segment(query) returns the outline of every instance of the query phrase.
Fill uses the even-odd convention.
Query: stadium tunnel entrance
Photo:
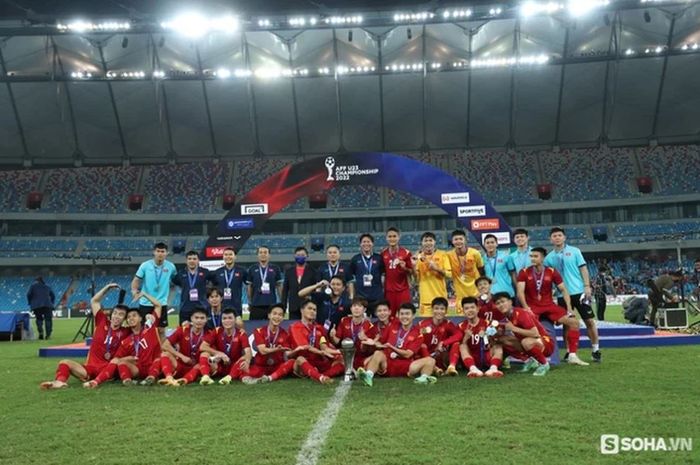
[[[494,234],[502,245],[509,245],[511,241],[511,229],[500,214],[475,189],[442,170],[412,158],[391,153],[359,152],[318,157],[287,166],[258,185],[239,201],[234,206],[218,224],[215,232],[208,238],[201,255],[206,260],[216,260],[222,257],[224,248],[231,247],[238,253],[250,236],[262,231],[265,224],[271,217],[300,198],[327,191],[340,186],[367,185],[390,188],[417,196],[435,205],[457,220],[458,224],[467,229],[480,245],[485,234]]]

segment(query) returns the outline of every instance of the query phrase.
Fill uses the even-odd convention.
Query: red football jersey
[[[168,338],[168,340],[173,347],[177,347],[179,352],[187,357],[192,358],[197,357],[199,354],[201,343],[205,339],[207,331],[203,328],[198,335],[196,334],[192,326],[188,321],[183,325],[178,327]]]
[[[211,347],[216,350],[224,353],[234,362],[240,358],[243,354],[243,350],[250,347],[247,334],[244,330],[233,328],[232,333],[228,335],[223,327],[220,326],[206,333],[203,340]]]
[[[478,354],[481,349],[481,343],[483,339],[484,333],[489,324],[485,319],[479,318],[477,323],[474,325],[470,324],[468,320],[465,320],[459,323],[459,328],[465,336],[469,330],[471,332],[471,336],[466,339],[466,344],[471,354]]]
[[[408,277],[412,266],[411,256],[411,252],[403,247],[399,247],[397,251],[393,254],[388,247],[381,252],[381,256],[384,263],[385,273],[385,280],[384,289],[388,292],[401,292],[407,290],[409,287]],[[405,262],[405,269],[400,268],[398,264],[399,259]]]
[[[320,350],[321,348],[321,342],[327,342],[324,336],[324,330],[323,326],[317,323],[312,323],[308,326],[301,321],[298,321],[290,326],[290,332],[292,345],[291,349],[301,346],[309,345]],[[305,352],[300,353],[304,354]]]
[[[386,340],[387,333],[391,327],[395,326],[400,325],[399,321],[390,315],[388,324],[383,324],[377,320],[374,324],[380,341]]]
[[[435,325],[432,318],[428,319],[425,319],[420,322],[419,327],[423,336],[424,343],[426,344],[427,349],[430,354],[434,353],[439,342],[443,342],[443,346],[447,349],[456,342],[460,342],[463,336],[463,334],[457,326],[449,320],[445,319],[441,321],[439,325]]]
[[[363,331],[367,338],[372,339],[377,336],[377,327],[371,323],[367,318],[362,323],[358,324],[353,323],[351,315],[342,318],[336,329],[336,337],[341,340],[347,338],[354,340],[356,350],[364,352],[371,351],[370,346],[363,346],[358,337],[359,333]]]
[[[494,303],[492,299],[484,301],[479,298],[478,301],[479,308],[478,313],[478,317],[484,319],[489,323],[494,320],[497,321],[504,321],[506,318],[504,314],[498,310]]]
[[[291,343],[289,334],[283,328],[279,327],[276,332],[270,332],[268,324],[266,326],[255,329],[253,334],[255,347],[262,345],[268,348],[279,347],[284,347],[291,348]],[[262,366],[277,365],[285,362],[284,352],[280,351],[269,355],[263,355],[258,351],[254,358],[254,364]]]
[[[419,358],[420,354],[419,353],[421,345],[425,342],[420,332],[418,325],[414,325],[408,330],[404,330],[401,324],[396,325],[392,325],[386,333],[387,338],[380,341],[385,344],[391,344],[400,349],[413,351],[412,359]],[[390,356],[394,351],[388,348],[384,349],[386,355]]]
[[[131,331],[127,328],[120,328],[115,330],[111,328],[111,324],[106,315],[103,311],[98,311],[94,318],[94,331],[92,341],[88,354],[86,364],[103,364],[107,363],[114,357],[118,350],[122,341]]]
[[[536,327],[540,336],[548,336],[548,333],[538,320],[534,314],[522,308],[514,307],[509,319],[516,327],[523,329],[529,329]],[[520,340],[524,339],[525,336],[518,334],[513,334]]]
[[[556,269],[549,267],[545,267],[541,273],[537,273],[533,265],[520,271],[516,281],[525,283],[525,296],[528,306],[533,307],[542,307],[555,305],[552,297],[553,285],[560,285],[563,281],[561,275]],[[540,288],[538,292],[538,281],[540,284]]]
[[[120,358],[129,356],[133,356],[137,357],[137,364],[143,366],[150,366],[161,354],[161,348],[158,330],[158,323],[159,319],[155,313],[151,314],[155,319],[154,323],[149,327],[143,327],[139,334],[132,333],[123,339],[117,352],[116,357]]]

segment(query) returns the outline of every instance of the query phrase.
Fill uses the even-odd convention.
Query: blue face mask
[[[298,265],[302,265],[305,264],[307,257],[303,256],[295,256],[295,261]]]

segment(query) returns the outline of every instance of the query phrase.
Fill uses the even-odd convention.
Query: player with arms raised
[[[45,389],[55,389],[68,387],[67,380],[72,375],[84,382],[94,378],[110,363],[117,351],[122,340],[129,334],[129,329],[122,326],[129,307],[120,303],[114,307],[108,319],[106,314],[101,305],[102,300],[109,291],[119,288],[118,284],[110,283],[94,295],[91,300],[91,309],[94,320],[94,329],[93,338],[85,364],[80,364],[72,360],[61,360],[57,367],[55,380],[41,383],[40,388]]]

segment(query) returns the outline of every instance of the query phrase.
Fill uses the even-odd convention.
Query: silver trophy
[[[355,351],[355,345],[352,339],[346,338],[341,341],[340,346],[340,350],[342,354],[345,368],[344,381],[352,381],[353,377],[353,366]]]

